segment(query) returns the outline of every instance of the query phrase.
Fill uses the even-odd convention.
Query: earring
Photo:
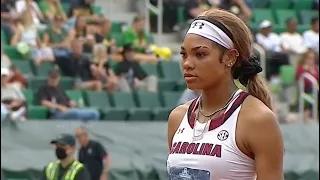
[[[227,65],[229,66],[228,67],[232,66],[232,63],[231,63]]]

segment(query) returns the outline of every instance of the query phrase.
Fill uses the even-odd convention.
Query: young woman
[[[319,82],[319,69],[317,64],[316,63],[316,54],[311,50],[310,50],[304,54],[299,61],[298,64],[296,72],[296,76],[297,82],[301,76],[305,73],[309,73],[311,75]],[[304,120],[306,121],[311,119],[312,109],[312,105],[308,103],[306,109],[305,107],[304,116]],[[304,91],[307,93],[312,93],[312,83],[307,79],[305,79],[305,87]]]
[[[284,149],[281,132],[276,118],[272,110],[270,94],[265,84],[257,74],[263,70],[252,56],[252,38],[250,30],[238,17],[226,11],[214,9],[205,12],[195,19],[187,33],[181,47],[182,65],[185,80],[189,89],[194,90],[202,90],[202,95],[191,102],[177,107],[171,112],[168,122],[168,142],[170,153],[167,162],[168,171],[170,180],[183,180],[187,179],[216,180],[228,179],[233,180],[283,180],[283,157]],[[233,80],[237,79],[246,87],[247,91],[239,90]]]

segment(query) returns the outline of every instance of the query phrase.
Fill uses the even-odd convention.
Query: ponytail
[[[266,81],[261,77],[257,74],[250,78],[246,87],[246,88],[249,94],[255,97],[260,100],[268,107],[273,111],[271,99],[271,94],[267,85]]]

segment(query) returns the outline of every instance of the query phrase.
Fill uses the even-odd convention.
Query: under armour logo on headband
[[[199,29],[203,29],[202,28],[205,24],[201,22],[194,22],[192,28],[199,27]]]

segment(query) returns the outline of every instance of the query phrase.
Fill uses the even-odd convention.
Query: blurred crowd
[[[37,97],[41,105],[52,110],[51,118],[68,119],[77,119],[90,120],[99,119],[99,112],[81,107],[67,96],[65,90],[59,88],[60,79],[61,75],[76,79],[74,87],[81,90],[100,91],[106,91],[110,92],[117,91],[128,92],[137,91],[158,92],[158,77],[148,74],[140,65],[144,63],[156,64],[161,61],[171,60],[172,51],[165,47],[159,47],[154,44],[152,36],[145,31],[145,17],[139,15],[134,18],[130,27],[124,30],[120,28],[120,38],[112,33],[113,23],[95,8],[94,0],[1,0],[1,120],[5,118],[26,120],[26,99],[21,91],[28,88],[28,78],[21,73],[5,50],[7,47],[14,48],[23,58],[31,60],[35,67],[40,68],[42,63],[55,63],[55,68],[48,72],[48,82],[37,90]],[[253,30],[255,42],[263,48],[267,55],[267,78],[271,83],[279,81],[279,73],[282,66],[287,65],[293,65],[296,71],[296,81],[305,71],[319,81],[319,16],[311,18],[310,28],[301,34],[297,31],[298,21],[294,18],[287,18],[285,31],[279,34],[273,31],[272,21],[265,19],[258,23],[258,31]],[[253,15],[253,0],[164,0],[164,25],[170,29],[178,28],[182,38],[188,28],[191,20],[210,8],[220,8],[228,10],[237,15],[248,25]],[[183,103],[197,96],[201,92],[196,92],[186,89],[178,103]],[[182,24],[178,23],[178,4],[183,5],[183,14],[186,21]],[[312,89],[312,83],[306,80],[306,92],[310,93]],[[314,9],[318,8],[319,1],[314,0]],[[310,106],[306,110],[306,116],[310,116]],[[157,0],[151,0],[155,5]]]

